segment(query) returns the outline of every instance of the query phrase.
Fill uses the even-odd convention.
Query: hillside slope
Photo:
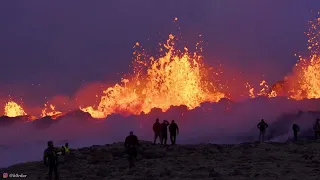
[[[139,156],[136,163],[136,167],[130,170],[124,152],[123,143],[116,143],[109,145],[99,146],[95,146],[73,150],[69,156],[59,167],[61,180],[99,180],[103,179],[126,180],[162,180],[175,179],[210,180],[214,179],[229,180],[268,179],[272,180],[279,179],[301,179],[308,180],[319,179],[320,167],[320,143],[304,142],[300,142],[295,144],[289,143],[267,143],[263,144],[251,143],[247,143],[236,145],[223,145],[207,144],[167,146],[169,147],[154,146],[149,142],[142,142],[142,146],[139,150]],[[30,162],[12,166],[4,169],[0,169],[0,172],[15,173],[21,173],[29,175],[26,179],[34,180],[39,179],[46,179],[47,169],[42,162]]]

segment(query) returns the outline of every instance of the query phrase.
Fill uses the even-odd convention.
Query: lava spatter
[[[63,113],[59,111],[56,110],[54,105],[50,104],[49,106],[47,102],[44,106],[45,106],[43,110],[42,109],[41,117],[50,116],[54,119],[62,115],[63,115]]]
[[[299,59],[297,63],[294,68],[293,74],[287,77],[286,79],[288,83],[289,89],[289,97],[293,99],[300,100],[305,99],[320,98],[320,18],[317,18],[310,22],[310,27],[306,34],[308,38],[308,48],[310,55],[306,57],[301,56],[303,55],[298,55]]]
[[[27,114],[24,110],[22,106],[13,101],[10,101],[6,103],[4,109],[4,115],[10,117],[14,117],[27,115]]]
[[[170,34],[166,43],[161,46],[160,51],[165,51],[165,55],[158,58],[150,57],[146,57],[145,53],[135,52],[136,58],[134,62],[134,72],[129,79],[123,79],[121,84],[118,84],[105,90],[98,107],[91,106],[86,108],[82,108],[82,110],[89,113],[96,118],[104,118],[110,114],[115,113],[140,114],[141,112],[148,113],[154,108],[161,108],[164,112],[172,106],[186,105],[188,108],[192,109],[198,106],[203,102],[216,102],[227,96],[220,90],[221,85],[211,82],[212,77],[209,77],[209,68],[205,67],[202,61],[202,56],[196,53],[190,53],[186,46],[183,51],[175,49],[175,36]],[[138,42],[135,46],[139,46]]]

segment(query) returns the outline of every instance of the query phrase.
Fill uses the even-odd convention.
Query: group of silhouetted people
[[[169,124],[168,120],[163,120],[162,124],[161,122],[160,124],[159,119],[156,119],[156,121],[153,125],[154,137],[154,145],[155,145],[158,138],[160,139],[160,144],[163,145],[167,145],[168,133],[168,128],[169,130],[171,144],[174,145],[176,144],[176,137],[179,133],[179,129],[177,124],[176,124],[174,120]],[[132,130],[126,138],[125,137],[125,141],[124,145],[126,149],[126,153],[128,154],[129,168],[135,167],[135,160],[137,156],[137,149],[140,145],[139,141],[137,136],[133,134]]]
[[[159,138],[161,146],[162,145],[167,145],[168,133],[168,128],[169,126],[170,140],[172,145],[175,145],[176,143],[176,137],[179,133],[179,129],[177,124],[176,124],[174,120],[171,121],[171,125],[167,120],[163,120],[162,124],[161,122],[160,124],[159,119],[156,119],[156,121],[153,125],[154,137],[154,143],[155,145],[158,138]]]
[[[166,119],[161,124],[158,118],[153,125],[154,136],[154,140],[153,144],[155,145],[158,138],[160,139],[160,145],[167,145],[168,133],[168,128],[169,130],[171,144],[174,145],[176,144],[176,137],[179,133],[179,129],[177,125],[173,119],[170,124]],[[59,177],[58,172],[58,167],[59,163],[58,158],[58,154],[61,152],[63,156],[69,153],[69,148],[67,143],[61,148],[55,148],[52,141],[49,141],[47,149],[44,152],[44,156],[43,160],[45,165],[48,167],[49,171],[48,176],[50,180],[52,179],[52,174],[55,173],[55,180],[58,180]],[[126,137],[124,145],[126,149],[126,153],[128,154],[129,168],[135,167],[135,160],[137,156],[137,149],[140,145],[137,135],[136,137],[131,130],[130,135]],[[261,143],[265,141],[265,136],[267,128],[269,127],[267,123],[263,119],[256,125],[260,132],[259,138]],[[315,140],[317,140],[320,135],[320,120],[316,118],[316,123],[314,124],[313,129],[315,133]],[[294,140],[297,141],[298,139],[298,133],[300,129],[299,125],[293,123],[292,127]]]
[[[44,164],[48,167],[49,172],[48,173],[48,179],[51,180],[52,176],[53,172],[55,176],[55,180],[58,180],[59,176],[58,171],[59,160],[58,159],[59,154],[64,156],[68,154],[70,151],[67,143],[61,148],[55,148],[52,141],[48,141],[48,147],[45,149],[44,154],[43,160]],[[154,136],[154,144],[156,144],[156,141],[159,137],[161,145],[165,145],[167,144],[168,134],[168,129],[169,129],[171,144],[174,145],[176,144],[176,137],[179,133],[179,129],[177,125],[173,119],[171,123],[170,123],[166,120],[164,120],[160,125],[159,119],[157,119],[153,126]],[[137,156],[137,149],[140,145],[139,141],[137,136],[133,134],[132,130],[127,137],[126,137],[124,145],[126,149],[126,153],[128,154],[129,168],[135,167],[135,160]]]
[[[266,129],[268,128],[268,124],[262,119],[257,125],[257,126],[260,131],[260,133],[259,138],[261,143],[264,142],[265,138]],[[313,126],[314,136],[314,140],[316,141],[320,135],[320,119],[316,119],[316,123]],[[294,124],[292,125],[293,137],[294,141],[297,141],[298,139],[298,133],[300,130],[300,126],[298,124]]]

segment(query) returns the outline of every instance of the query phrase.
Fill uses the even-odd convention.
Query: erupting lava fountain
[[[143,112],[148,113],[154,108],[159,108],[163,111],[167,110],[172,106],[186,105],[189,109],[194,109],[204,102],[217,102],[223,98],[227,98],[233,100],[234,95],[227,93],[228,85],[219,80],[220,70],[212,67],[207,67],[203,62],[201,41],[195,45],[197,52],[191,53],[185,46],[182,51],[176,47],[178,40],[177,36],[170,34],[166,43],[160,45],[160,57],[148,56],[138,42],[134,46],[135,50],[133,54],[135,58],[133,65],[133,73],[127,75],[122,79],[120,83],[108,88],[104,91],[99,103],[88,107],[79,107],[81,111],[88,112],[93,118],[102,119],[112,114],[131,115],[137,115]],[[310,53],[311,55],[305,58],[298,55],[299,59],[291,74],[270,87],[265,80],[261,81],[259,90],[255,90],[249,82],[243,82],[243,86],[248,90],[242,93],[249,98],[254,98],[258,96],[265,96],[270,98],[278,96],[285,96],[288,98],[298,100],[316,98],[320,98],[320,50],[319,46],[320,22],[320,17],[310,21],[310,28],[307,33]],[[5,106],[4,115],[9,117],[24,116],[28,114],[20,105],[13,101],[9,101]],[[36,118],[48,116],[57,117],[63,115],[64,113],[57,111],[55,105],[46,103],[44,109],[37,115],[30,116],[30,120],[35,120]],[[175,21],[179,20],[175,17]]]

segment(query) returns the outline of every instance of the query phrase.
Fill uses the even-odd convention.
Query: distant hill
[[[35,118],[31,116],[21,116],[15,117],[1,116],[0,119],[0,127],[4,127],[12,125],[12,124],[21,122],[34,124],[36,128],[46,128],[50,126],[52,124],[61,120],[61,119],[74,118],[78,118],[82,120],[84,119],[88,120],[93,119],[89,113],[84,112],[80,110],[75,110],[66,113],[60,116],[56,117],[47,116],[42,118],[37,119],[33,119]]]

